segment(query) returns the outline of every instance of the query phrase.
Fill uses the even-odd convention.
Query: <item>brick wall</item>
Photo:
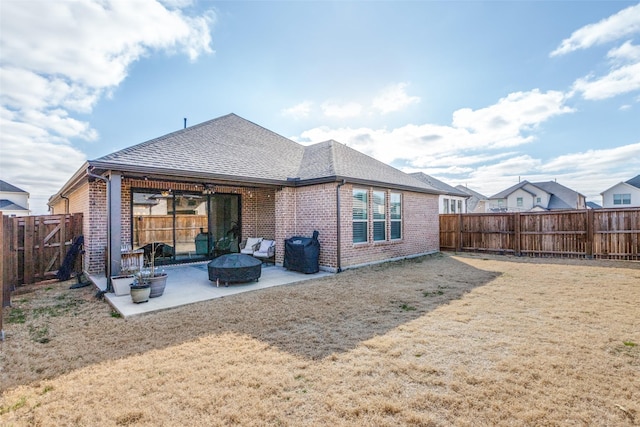
[[[92,274],[105,271],[105,254],[108,241],[107,232],[108,225],[107,216],[106,183],[101,180],[96,180],[87,184],[88,192],[88,212],[84,215],[89,219],[85,225],[85,269]]]
[[[389,205],[389,195],[392,191],[383,188],[362,186],[344,185],[341,192],[341,215],[343,223],[341,230],[341,268],[345,268],[392,259],[433,252],[439,250],[439,233],[438,196],[405,191],[400,192],[395,190],[393,192],[402,194],[402,238],[398,240],[389,240],[390,231],[388,222],[386,232],[387,240],[374,242],[372,238],[373,234],[373,224],[371,217],[373,202],[372,191],[385,191],[387,195],[386,218],[390,218]],[[353,204],[352,191],[354,187],[368,190],[369,215],[368,232],[368,242],[354,244],[352,240],[352,214]]]
[[[337,249],[336,194],[337,182],[312,186],[280,189],[217,186],[213,188],[216,193],[241,194],[241,215],[242,239],[256,236],[276,240],[276,262],[280,264],[284,261],[284,240],[294,236],[311,236],[314,230],[318,231],[321,248],[319,264],[328,269],[337,269]],[[373,232],[371,220],[369,224],[369,242],[354,244],[352,240],[352,184],[340,187],[341,211],[341,269],[396,258],[437,251],[439,247],[438,197],[410,192],[401,192],[403,200],[402,239],[395,241],[373,242],[371,238]],[[93,274],[103,273],[105,266],[105,251],[107,244],[107,227],[106,184],[100,180],[96,180],[81,187],[69,196],[69,211],[73,213],[80,212],[84,213],[85,245],[85,270]],[[194,184],[123,178],[121,191],[122,203],[121,217],[122,225],[122,244],[131,243],[131,189],[166,189],[201,192],[203,188],[201,184]],[[383,188],[356,186],[369,190],[369,203],[372,204],[371,190],[391,192]],[[53,209],[65,209],[57,205]]]
[[[439,250],[438,196],[411,192],[402,192],[402,239],[372,242],[373,223],[369,220],[369,242],[354,244],[352,240],[352,214],[353,204],[352,193],[354,186],[348,184],[340,187],[341,245],[341,268],[345,268],[392,259],[433,252]],[[321,249],[320,254],[320,265],[329,269],[337,269],[337,229],[336,216],[337,212],[336,195],[337,183],[295,188],[286,188],[277,193],[276,208],[277,225],[276,229],[277,247],[277,263],[284,262],[284,240],[293,236],[311,236],[314,230],[318,230]],[[373,200],[372,190],[387,192],[386,218],[390,218],[389,205],[389,195],[391,191],[383,188],[356,186],[368,190],[369,211],[371,212]],[[386,236],[391,235],[388,222]]]

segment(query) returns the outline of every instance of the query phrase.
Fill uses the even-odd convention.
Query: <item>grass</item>
[[[640,424],[640,316],[635,303],[640,300],[639,263],[541,259],[446,254],[348,271],[323,279],[247,293],[125,320],[116,316],[106,302],[96,299],[90,287],[71,290],[66,282],[23,295],[5,315],[6,340],[0,344],[0,425],[215,425],[337,425],[604,425],[631,426]],[[23,323],[7,321],[12,316],[25,318]]]

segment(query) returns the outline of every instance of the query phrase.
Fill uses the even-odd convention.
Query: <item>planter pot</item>
[[[167,277],[167,273],[157,276],[144,278],[144,283],[149,284],[151,289],[149,297],[151,298],[158,297],[162,295],[165,289]]]
[[[146,284],[141,284],[137,285],[130,285],[130,292],[133,303],[141,303],[148,302],[151,290],[150,285]]]
[[[119,276],[112,276],[111,281],[115,295],[117,296],[130,295],[130,286],[134,281],[134,275],[121,275]]]

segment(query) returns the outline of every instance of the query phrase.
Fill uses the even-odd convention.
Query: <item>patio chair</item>
[[[240,244],[240,253],[242,254],[253,255],[256,250],[260,247],[260,243],[262,242],[263,238],[255,238],[249,237],[251,238],[248,238]]]
[[[264,261],[269,260],[275,264],[275,240],[269,240],[263,239],[260,244],[258,249],[251,254],[256,258],[260,259]]]

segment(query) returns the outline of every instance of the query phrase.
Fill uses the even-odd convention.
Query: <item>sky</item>
[[[640,2],[622,1],[250,1],[129,0],[0,0],[0,178],[30,193],[30,208],[34,214],[47,214],[46,202],[87,161],[183,128],[185,117],[189,126],[232,113],[305,145],[333,139],[407,172],[421,171],[455,186],[462,183],[488,197],[525,179],[531,182],[554,180],[585,195],[588,201],[601,202],[601,191],[640,174]]]

